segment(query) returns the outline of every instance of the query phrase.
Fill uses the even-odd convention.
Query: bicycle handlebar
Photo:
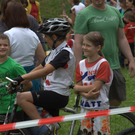
[[[18,84],[18,82],[13,80],[14,79],[12,79],[8,77],[5,78],[13,84],[9,86],[11,87],[7,86],[6,87],[6,88],[8,92],[6,93],[11,94],[13,94],[17,92],[22,92],[23,90],[23,84],[20,84],[18,88],[16,87]]]
[[[74,87],[74,85],[72,84],[68,87],[73,89]]]
[[[5,78],[9,81],[14,85],[18,85],[18,82],[13,80],[8,77]]]

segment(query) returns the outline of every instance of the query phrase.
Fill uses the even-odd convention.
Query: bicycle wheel
[[[118,133],[117,135],[135,135],[135,127],[132,127],[128,128]]]
[[[120,131],[124,131],[123,130],[128,128],[131,127],[135,126],[135,115],[133,113],[129,112],[130,113],[125,113],[121,114],[113,115],[110,116],[110,127],[111,135],[117,135]],[[120,107],[110,107],[110,109],[113,109],[118,108]]]
[[[12,135],[14,132],[18,134],[19,135],[31,135],[29,131],[26,129],[18,129],[16,130],[12,131],[14,130],[9,131],[11,132],[10,135]],[[4,115],[0,115],[0,124],[1,126],[4,122],[5,116]],[[17,121],[16,118],[14,121],[18,122]],[[0,132],[0,135],[1,135],[2,132]]]

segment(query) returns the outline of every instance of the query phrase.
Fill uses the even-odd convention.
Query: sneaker
[[[48,127],[51,132],[52,133],[48,135],[56,135],[57,134],[57,130],[60,129],[60,125],[57,123],[54,123],[50,124],[45,125]]]
[[[50,135],[51,131],[50,130],[46,125],[42,125],[38,130],[38,135]]]

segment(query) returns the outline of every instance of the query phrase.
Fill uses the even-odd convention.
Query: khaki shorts
[[[113,71],[113,79],[112,84],[110,88],[109,95],[109,99],[116,99],[120,101],[125,101],[126,99],[126,83],[124,82],[126,82],[124,77],[121,71],[121,69],[116,69],[114,70]]]
[[[109,116],[103,116],[99,117],[90,118],[82,120],[81,119],[80,134],[83,135],[101,135],[99,134],[104,135],[110,135],[109,119]],[[81,111],[82,113],[87,112],[93,112],[96,110],[92,110],[82,109]]]

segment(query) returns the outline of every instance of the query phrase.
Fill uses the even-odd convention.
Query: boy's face
[[[0,57],[4,57],[8,56],[9,50],[9,43],[8,39],[0,39]]]

